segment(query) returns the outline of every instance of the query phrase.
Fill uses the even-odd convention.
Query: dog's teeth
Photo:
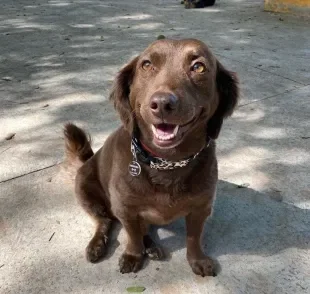
[[[178,124],[177,127],[176,125],[172,134],[163,135],[159,135],[157,131],[157,128],[153,125],[151,125],[151,128],[153,133],[156,138],[163,141],[167,141],[172,139],[176,137],[176,136],[178,132],[179,128]]]
[[[173,136],[175,137],[177,134],[179,129],[179,125],[176,125],[175,130],[174,128]]]
[[[154,135],[157,136],[157,131],[155,126],[153,124],[151,127]]]

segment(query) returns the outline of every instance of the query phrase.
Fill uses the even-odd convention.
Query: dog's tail
[[[70,166],[74,166],[75,171],[85,162],[94,155],[93,151],[91,147],[91,138],[84,130],[71,123],[65,125],[64,131],[65,143],[65,147],[66,163]]]

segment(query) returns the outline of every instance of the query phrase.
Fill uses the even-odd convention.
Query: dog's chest
[[[153,198],[150,204],[142,208],[139,214],[142,218],[151,224],[163,225],[171,222],[190,213],[192,205],[191,200],[187,198],[179,199],[175,199],[168,194],[157,193],[151,198]]]

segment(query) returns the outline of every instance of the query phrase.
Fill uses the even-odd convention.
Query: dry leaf
[[[6,135],[5,138],[6,140],[10,140],[13,139],[16,133],[10,133]]]

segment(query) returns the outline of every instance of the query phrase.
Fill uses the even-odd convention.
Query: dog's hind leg
[[[97,178],[95,171],[90,163],[94,154],[94,153],[91,147],[91,140],[89,135],[87,135],[85,131],[71,123],[65,125],[64,131],[66,158],[66,164],[68,171],[70,170],[72,175],[76,174],[75,183],[76,196],[81,205],[94,221],[96,226],[96,230],[92,239],[86,249],[86,258],[91,262],[96,262],[105,255],[107,247],[108,236],[112,221],[112,214],[110,211],[110,204]]]
[[[149,259],[150,258],[152,260],[161,260],[165,258],[165,255],[163,250],[152,238],[149,233],[149,224],[146,222],[141,221],[140,226],[141,226],[141,230],[143,233],[143,242],[145,249],[145,253]]]
[[[93,220],[96,226],[94,235],[86,248],[86,256],[87,260],[93,263],[98,261],[106,255],[109,233],[113,220],[113,219],[105,193],[101,188],[99,184],[93,179],[84,176],[78,173],[76,184],[76,193],[78,200],[83,208],[90,216]]]
[[[153,260],[160,260],[164,259],[165,255],[164,252],[160,246],[148,235],[144,235],[143,240],[143,241],[145,248],[145,252],[148,257]]]

